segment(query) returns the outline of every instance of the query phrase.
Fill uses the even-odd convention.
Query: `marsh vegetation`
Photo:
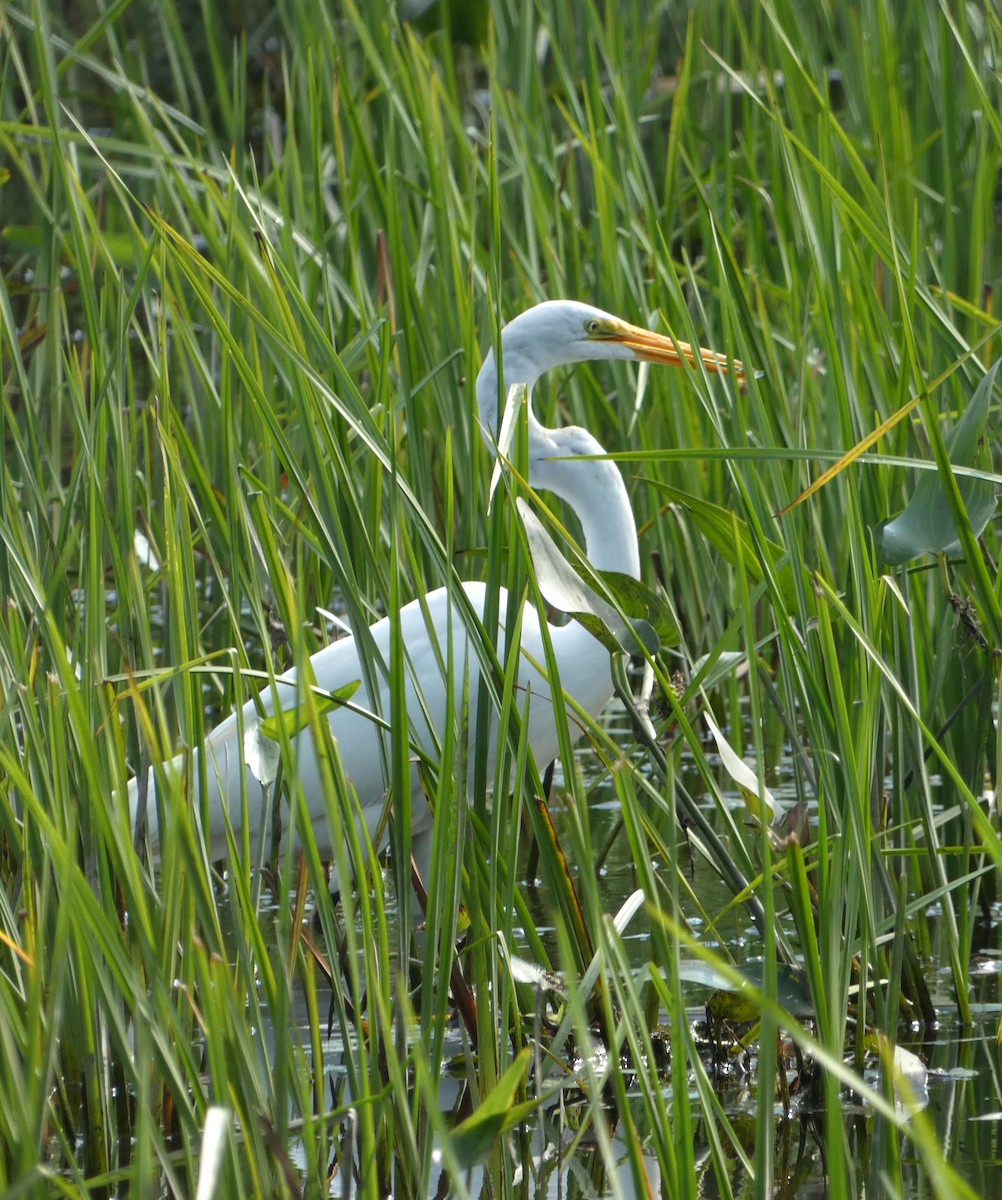
[[[995,497],[999,391],[985,375],[998,354],[1001,24],[990,6],[880,1],[856,7],[769,0],[712,4],[440,3],[413,27],[388,2],[56,5],[17,0],[0,8],[0,1101],[0,1190],[9,1195],[193,1195],[216,1166],[216,1195],[978,1196],[998,1191],[997,1112],[1002,1108],[996,1043],[998,685],[1002,627]],[[660,596],[661,651],[620,674],[641,712],[596,723],[552,777],[528,755],[502,662],[493,689],[509,737],[469,758],[460,721],[412,788],[409,739],[387,739],[391,854],[374,864],[360,841],[332,745],[324,794],[339,861],[360,880],[335,903],[307,824],[304,851],[261,855],[242,836],[214,863],[202,839],[196,779],[172,790],[158,865],[136,846],[124,797],[130,776],[190,746],[273,675],[418,595],[473,577],[542,605],[517,499],[529,499],[515,449],[489,506],[490,459],[474,418],[473,380],[504,319],[552,296],[574,297],[757,367],[743,388],[715,375],[607,363],[549,375],[535,391],[542,418],[589,427],[620,463],[638,520],[644,581]],[[427,919],[409,885],[407,812],[431,802],[437,817]],[[573,560],[559,525],[537,504],[540,521]],[[830,481],[790,507],[832,465]]]

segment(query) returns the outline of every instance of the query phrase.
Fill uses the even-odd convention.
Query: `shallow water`
[[[961,1029],[951,1008],[942,1009],[940,1028],[924,1042],[912,1042],[909,1047],[929,1066],[928,1099],[923,1116],[931,1123],[938,1144],[948,1148],[948,1161],[985,1197],[1002,1196],[1002,1084],[995,1035],[1002,1013],[1002,1002],[987,999],[976,1006],[974,1028]],[[565,1110],[563,1127],[555,1105],[525,1133],[539,1173],[526,1195],[557,1200],[560,1196],[634,1194],[626,1146],[612,1136],[620,1167],[614,1180],[605,1171],[595,1146],[583,1145],[570,1150],[577,1124],[573,1103]],[[787,1177],[796,1179],[797,1197],[826,1196],[825,1164],[830,1154],[824,1129],[813,1106],[805,1105],[790,1116],[777,1115],[774,1131],[777,1172],[785,1162]],[[859,1196],[882,1200],[885,1193],[879,1186],[879,1159],[885,1131],[882,1120],[850,1094],[843,1095],[844,1134],[849,1168],[854,1172]],[[718,1094],[724,1109],[738,1129],[746,1128],[751,1150],[756,1136],[756,1091],[753,1077],[722,1084]],[[910,1143],[898,1138],[903,1156],[904,1196],[916,1200],[934,1195],[924,1166]],[[441,1105],[445,1113],[460,1114],[465,1092],[459,1079],[446,1075],[441,1082]],[[325,1067],[335,1084],[344,1087],[343,1048],[335,1036],[325,1043]],[[683,984],[693,1001],[688,1009],[691,1022],[701,1021],[707,989]],[[305,1044],[309,1034],[304,996],[296,997],[296,1018]],[[701,1195],[707,1197],[718,1195],[712,1170],[707,1157]],[[659,1186],[657,1158],[651,1153],[644,1157],[654,1192]],[[449,1035],[458,1060],[463,1054],[463,1035],[457,1022]],[[752,1186],[735,1165],[732,1186],[738,1196]],[[634,1119],[643,1138],[643,1102],[638,1093]],[[997,973],[986,984],[986,991],[997,997]],[[469,1182],[472,1194],[479,1193],[478,1173],[474,1171]],[[867,1072],[868,1083],[878,1086],[877,1070]],[[671,1087],[670,1072],[666,1072],[663,1085]],[[342,1195],[339,1183],[331,1194]]]
[[[978,927],[978,952],[972,970],[973,1028],[961,1028],[951,996],[952,979],[943,947],[933,937],[933,954],[924,965],[937,1006],[938,1028],[919,1031],[897,1030],[898,1040],[929,1068],[924,1114],[948,1160],[983,1197],[1002,1196],[1002,1156],[999,1131],[1002,1124],[1002,1068],[995,1037],[1002,1015],[999,978],[1002,973],[1002,907]],[[843,1094],[844,1149],[829,1147],[822,1107],[801,1096],[789,1114],[778,1113],[773,1131],[777,1180],[783,1174],[797,1197],[826,1196],[826,1165],[833,1153],[841,1153],[854,1176],[858,1196],[883,1200],[881,1161],[891,1140],[901,1149],[907,1200],[917,1200],[934,1194],[925,1168],[911,1143],[888,1132],[883,1121],[851,1094]],[[575,1144],[575,1105],[568,1103],[562,1115],[554,1104],[523,1135],[533,1174],[526,1195],[548,1197],[634,1195],[626,1146],[617,1141],[614,1124],[611,1143],[619,1165],[614,1178],[609,1175],[595,1146]],[[616,826],[618,806],[614,792],[585,751],[577,765],[588,780],[592,832],[595,845],[602,845]],[[720,1081],[719,1100],[735,1126],[746,1131],[752,1153],[756,1137],[757,1095],[754,1071]],[[615,912],[635,888],[636,880],[625,836],[614,839],[600,877],[609,912]],[[739,963],[755,961],[762,945],[748,914],[735,909],[723,949]],[[721,911],[731,897],[718,877],[697,856],[691,858],[692,878],[707,912]],[[338,1095],[346,1083],[342,1046],[336,1036],[326,1041],[324,1066]],[[698,983],[681,982],[691,1024],[701,1023],[711,989]],[[624,939],[638,969],[649,961],[649,942],[642,920],[637,920]],[[460,1116],[464,1093],[458,1073],[441,1081],[442,1111]],[[549,932],[545,890],[525,888],[524,893],[544,941]],[[304,1044],[309,1041],[305,1000],[301,993],[296,995],[296,1018]],[[701,1196],[718,1195],[712,1166],[706,1152]],[[458,1021],[449,1034],[457,1062],[462,1060],[465,1039]],[[752,1185],[736,1164],[731,1182],[735,1195],[745,1195]],[[644,1159],[655,1194],[659,1187],[657,1157],[649,1153]],[[639,1094],[633,1120],[643,1138],[644,1107]],[[788,780],[771,781],[775,795],[783,796]],[[867,1083],[880,1086],[876,1067],[867,1073]],[[472,1194],[480,1191],[477,1172],[468,1180]],[[672,1077],[666,1068],[664,1084],[669,1097]],[[554,804],[554,816],[559,830],[560,806]],[[337,1181],[331,1194],[343,1194]],[[690,1087],[696,1112],[699,1099]]]

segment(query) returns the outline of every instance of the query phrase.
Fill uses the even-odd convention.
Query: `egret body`
[[[368,714],[390,715],[388,671],[393,636],[401,637],[406,659],[409,735],[414,745],[434,756],[448,721],[456,721],[464,689],[459,674],[469,667],[470,729],[476,731],[479,661],[464,619],[448,589],[440,588],[369,627],[369,645],[380,661],[371,676],[378,680],[379,697],[371,695],[356,638],[344,637],[310,657],[314,685],[330,693],[356,680],[364,681],[348,707],[336,707],[327,715],[347,779],[351,780],[370,839],[381,829],[387,790],[380,739],[390,735]],[[522,385],[528,394],[541,374],[559,365],[602,359],[638,360],[676,365],[701,359],[708,371],[741,371],[741,364],[631,325],[587,304],[552,300],[525,311],[502,330],[503,388]],[[545,428],[528,406],[529,480],[534,489],[554,492],[574,510],[581,524],[585,552],[594,568],[640,577],[640,560],[635,520],[622,477],[614,462],[587,457],[605,452],[593,435],[581,427]],[[253,840],[270,836],[264,789],[246,763],[245,738],[277,704],[284,710],[301,706],[303,685],[293,668],[211,731],[200,749],[183,754],[162,769],[199,779],[204,755],[206,795],[192,787],[211,857],[225,854],[227,821],[240,841],[245,811]],[[597,717],[613,694],[609,652],[577,622],[548,629],[561,688],[586,712]],[[518,689],[532,698],[528,708],[528,743],[540,768],[558,754],[558,740],[545,665],[547,659],[537,613],[531,606],[522,616]],[[308,729],[295,735],[295,784],[302,790],[321,855],[331,850],[332,840],[315,742]],[[500,386],[493,348],[489,350],[477,378],[476,393],[482,429],[492,447],[498,435]],[[418,867],[426,872],[430,856],[432,816],[415,792],[411,843]],[[151,848],[156,856],[160,840],[155,771],[151,768],[146,807]],[[484,583],[466,582],[461,585],[474,611],[482,619],[488,598]],[[449,638],[456,677],[450,698],[443,671]],[[138,778],[128,788],[133,823],[141,803]],[[506,659],[506,630],[498,625],[498,658]],[[505,617],[508,597],[502,589],[497,610]],[[493,719],[491,746],[498,733]]]

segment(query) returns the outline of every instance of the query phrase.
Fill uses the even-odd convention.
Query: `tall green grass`
[[[431,1195],[443,1170],[454,1193],[536,1194],[564,1172],[591,1170],[594,1189],[690,1194],[707,1179],[721,1195],[770,1195],[811,1168],[773,1113],[781,1031],[820,1067],[810,1107],[831,1195],[974,1195],[949,1166],[962,1132],[896,1113],[891,1092],[863,1084],[876,1030],[892,1041],[947,1006],[969,1018],[978,899],[994,896],[997,654],[1002,635],[995,526],[950,564],[883,565],[873,530],[903,507],[930,463],[949,479],[944,441],[997,350],[1000,25],[994,12],[931,3],[808,9],[788,1],[696,7],[491,3],[481,45],[402,25],[390,5],[280,3],[258,12],[166,1],[65,16],[26,2],[0,10],[0,367],[2,371],[0,857],[0,1185],[13,1193],[194,1192],[210,1105],[231,1113],[218,1194],[324,1194],[333,1162],[366,1194]],[[585,367],[542,381],[535,402],[544,418],[585,424],[623,461],[642,534],[645,579],[662,587],[684,636],[657,667],[667,707],[653,734],[667,746],[660,772],[596,727],[591,741],[612,782],[640,898],[616,920],[592,866],[600,847],[583,777],[569,761],[548,813],[501,662],[491,700],[511,733],[496,758],[465,756],[462,720],[424,770],[438,825],[428,929],[414,946],[405,821],[395,822],[392,866],[334,906],[314,847],[257,872],[235,844],[222,877],[207,860],[193,821],[174,820],[155,873],[137,855],[120,798],[130,773],[199,742],[216,717],[331,636],[323,611],[336,605],[356,631],[417,594],[472,576],[535,595],[508,479],[488,512],[489,460],[473,415],[473,379],[503,320],[542,298],[574,295],[760,367],[744,391],[702,374]],[[724,970],[732,930],[760,957],[757,1091],[750,1106],[729,1103],[698,1040],[684,963],[707,954]],[[765,786],[783,772],[808,814],[810,837],[791,844],[750,818],[705,741],[703,704]],[[742,898],[707,901],[714,865],[677,832],[697,802],[765,915],[760,939]],[[864,459],[784,518],[775,516],[817,473],[916,396],[921,404]],[[332,747],[326,786],[341,868],[365,861]],[[814,1018],[805,1028],[782,1014],[786,947],[795,951]],[[406,738],[387,743],[397,813],[415,805]],[[534,839],[546,919],[535,924],[518,872]],[[445,984],[457,961],[477,1003],[458,1034]],[[532,988],[518,958],[563,973],[560,995]],[[668,672],[704,661],[705,688],[669,690]],[[332,1072],[322,964],[337,970]],[[454,1113],[441,1102],[447,1063],[465,1092]],[[865,1127],[844,1110],[843,1087],[867,1095]],[[671,1025],[671,1072],[660,1070],[661,1022]],[[409,990],[412,951],[425,961],[424,988]],[[930,995],[930,961],[950,969]],[[402,648],[389,713],[398,718]]]

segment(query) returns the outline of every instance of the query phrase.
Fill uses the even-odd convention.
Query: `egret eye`
[[[586,323],[585,327],[586,331],[589,336],[599,336],[603,331],[603,322],[597,318],[591,318]]]

